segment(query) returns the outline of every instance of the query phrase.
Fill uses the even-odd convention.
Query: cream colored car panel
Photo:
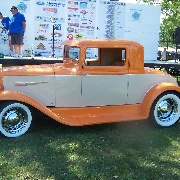
[[[67,75],[57,75],[55,78],[56,84],[55,82],[56,96],[56,107],[77,107],[82,106],[81,86],[81,76]]]
[[[173,76],[162,74],[133,74],[129,74],[129,80],[128,93],[128,97],[127,102],[128,104],[132,104],[141,103],[143,99],[145,94],[154,86],[163,82],[167,82],[175,84],[177,84],[176,80],[171,77]]]
[[[115,105],[119,105],[126,104],[127,98],[127,88],[128,76],[126,75],[84,75],[86,76],[82,76],[82,93],[83,103],[87,105],[86,106],[96,106]]]
[[[115,105],[126,104],[127,94],[127,80],[128,76],[120,76],[112,75],[114,76],[108,75],[109,76],[97,75],[85,75],[81,76],[56,76],[56,106],[59,107],[75,107],[92,106],[96,106]]]
[[[66,107],[72,107],[95,106],[118,105],[128,104],[132,104],[141,103],[145,94],[150,90],[153,86],[162,82],[171,82],[176,84],[176,80],[168,75],[152,74],[141,74],[133,75],[129,74],[121,75],[90,75],[59,75],[53,76],[49,75],[45,76],[5,76],[3,77],[5,91],[10,89],[19,92],[21,92],[37,100],[41,103],[47,106]]]
[[[41,103],[47,106],[55,106],[55,79],[53,74],[53,76],[51,75],[47,76],[43,75],[44,76],[5,76],[3,77],[4,85],[4,90],[10,90],[14,91],[21,92],[35,99]]]

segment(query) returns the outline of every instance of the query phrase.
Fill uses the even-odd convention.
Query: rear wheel
[[[4,136],[9,137],[17,137],[25,133],[29,128],[31,124],[32,118],[31,112],[30,110],[25,104],[16,102],[7,102],[1,104],[0,113],[0,131]]]
[[[157,98],[155,102],[153,103],[150,114],[150,120],[155,124],[159,126],[166,127],[174,125],[179,119],[180,115],[180,100],[179,96],[175,93],[169,92],[171,93],[166,93]]]

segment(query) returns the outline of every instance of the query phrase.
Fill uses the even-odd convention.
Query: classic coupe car
[[[124,40],[96,40],[69,40],[62,42],[64,48],[63,59],[63,63],[33,65],[2,67],[0,73],[0,132],[7,137],[17,137],[25,133],[30,127],[34,115],[32,109],[42,112],[51,118],[61,123],[73,126],[79,126],[106,123],[147,119],[158,126],[165,127],[172,126],[179,120],[180,114],[180,88],[177,83],[175,78],[164,72],[154,69],[144,68],[144,49],[142,45],[136,42]]]

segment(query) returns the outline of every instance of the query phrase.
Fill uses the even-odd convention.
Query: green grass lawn
[[[0,137],[0,180],[55,180],[115,180],[113,179],[124,180],[176,180],[180,179],[180,122],[170,128],[159,129],[151,126],[147,121],[139,121],[120,123],[115,123],[82,127],[71,127],[60,124],[48,118],[42,118],[33,124],[28,132],[20,137],[16,138],[6,138]]]

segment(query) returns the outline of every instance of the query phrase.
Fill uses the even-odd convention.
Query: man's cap
[[[2,12],[0,12],[0,15],[2,15]]]
[[[14,10],[19,9],[15,6],[13,6],[12,5],[11,10]]]

